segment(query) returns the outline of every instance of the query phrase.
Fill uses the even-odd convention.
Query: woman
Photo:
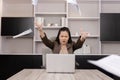
[[[81,34],[76,43],[72,41],[70,31],[67,27],[62,27],[59,31],[55,41],[52,42],[52,41],[48,39],[46,34],[45,33],[42,28],[42,25],[40,24],[36,24],[37,27],[39,31],[40,35],[41,38],[44,44],[51,49],[53,53],[68,54],[68,53],[71,54],[77,49],[81,48],[88,34],[89,33],[83,32],[81,32]]]

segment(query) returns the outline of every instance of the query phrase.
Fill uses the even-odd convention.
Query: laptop
[[[46,72],[54,72],[58,73],[56,72],[61,73],[74,73],[75,71],[75,55],[73,54],[46,54]]]

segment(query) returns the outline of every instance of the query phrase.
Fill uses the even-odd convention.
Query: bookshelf
[[[45,0],[39,0],[38,3],[38,5],[34,6],[34,16],[36,19],[39,18],[39,20],[42,24],[43,22],[43,28],[47,35],[49,39],[50,39],[57,36],[55,35],[59,32],[57,31],[62,27],[66,26],[67,27],[71,30],[71,36],[73,39],[73,41],[78,39],[80,33],[79,31],[81,27],[84,31],[89,32],[90,34],[87,39],[85,43],[86,44],[91,46],[91,53],[100,53],[99,48],[100,44],[99,43],[99,31],[100,11],[100,0],[77,0],[79,6],[81,11],[81,15],[79,15],[79,13],[76,9],[76,7],[68,3],[64,0],[51,0],[53,1]],[[46,52],[42,49],[48,48],[44,46],[44,47],[40,45],[44,45],[41,40],[39,34],[39,33],[35,27],[34,48],[34,54],[40,54]],[[78,35],[75,34],[77,33]],[[36,50],[39,49],[41,50]],[[56,25],[58,26],[55,26]],[[96,47],[97,46],[99,47]]]

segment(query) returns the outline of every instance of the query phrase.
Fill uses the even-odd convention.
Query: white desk
[[[88,70],[82,70],[84,69],[80,70],[82,69],[76,70],[74,74],[66,73],[48,73],[44,70],[46,69],[25,69],[21,71],[9,78],[6,80],[114,80],[103,73],[97,70],[93,70],[95,69],[91,70],[90,69]]]

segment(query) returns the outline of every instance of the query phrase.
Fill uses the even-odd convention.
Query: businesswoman
[[[43,30],[42,28],[42,24],[36,23],[35,23],[38,30],[39,30],[40,36],[44,44],[51,49],[53,53],[64,54],[71,54],[77,49],[81,48],[88,34],[87,32],[81,32],[81,34],[78,39],[77,42],[72,41],[70,32],[69,28],[65,27],[60,28],[57,36],[55,41],[50,41],[52,40],[48,39],[46,34]]]

